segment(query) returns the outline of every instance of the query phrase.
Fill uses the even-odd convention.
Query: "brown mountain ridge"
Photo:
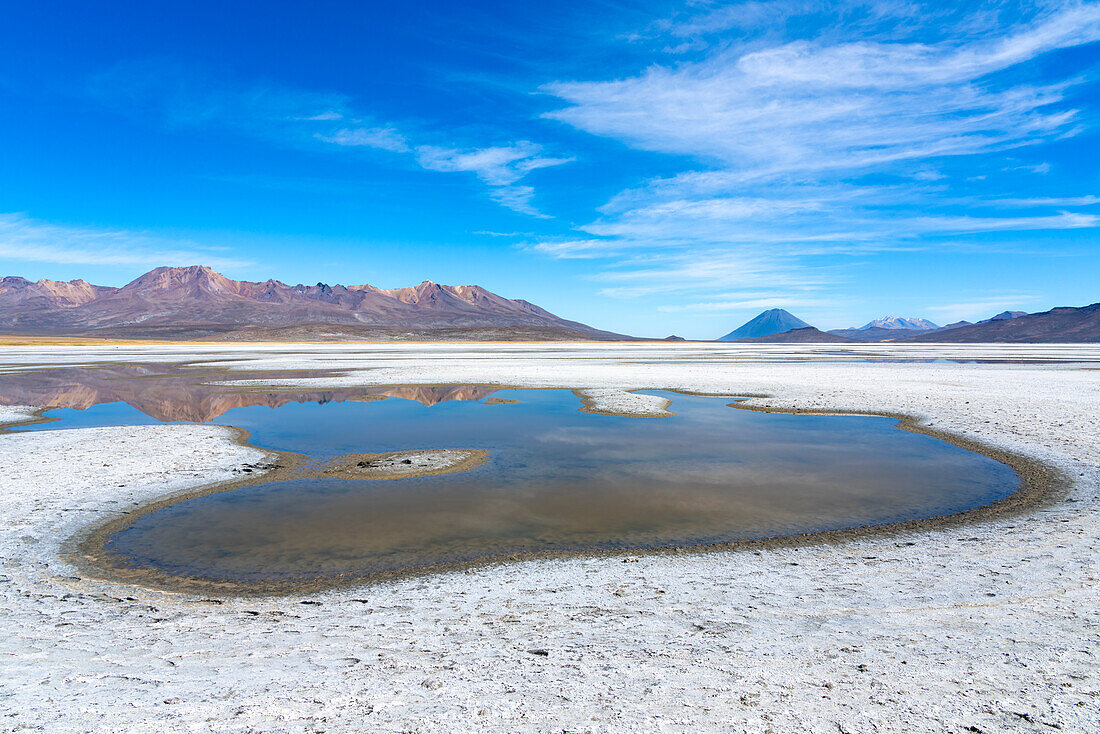
[[[427,281],[411,287],[386,290],[369,285],[288,285],[276,280],[257,282],[231,280],[206,266],[158,267],[122,287],[97,286],[82,280],[64,282],[7,277],[0,279],[0,331],[22,334],[101,336],[132,338],[249,340],[253,339],[443,339],[616,339],[629,338],[559,317],[525,300],[504,298],[477,285],[449,286]]]
[[[902,343],[927,342],[954,343],[1083,343],[1100,342],[1100,302],[1081,307],[1058,307],[1045,312],[1001,318],[996,317],[979,323],[925,333],[896,341]]]

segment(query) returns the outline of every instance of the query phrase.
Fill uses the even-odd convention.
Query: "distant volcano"
[[[719,338],[718,341],[735,341],[741,339],[763,337],[787,332],[812,326],[783,309],[768,309],[728,334]]]

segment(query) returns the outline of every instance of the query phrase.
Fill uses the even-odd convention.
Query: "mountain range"
[[[98,286],[83,280],[64,282],[7,277],[0,279],[0,330],[8,333],[175,339],[402,339],[417,338],[440,339],[619,339],[628,338],[559,317],[527,301],[507,299],[476,285],[449,286],[427,281],[411,287],[386,290],[369,285],[288,285],[276,280],[257,282],[231,280],[205,266],[159,267],[120,287]]]
[[[936,330],[942,328],[927,319],[886,316],[874,320],[860,327],[831,330],[827,333],[860,341],[879,341],[894,340],[908,336],[915,332]]]
[[[1082,307],[1062,307],[1035,314],[1017,311],[1006,311],[976,323],[963,321],[941,327],[928,320],[887,316],[870,322],[861,327],[822,332],[782,309],[769,309],[724,337],[719,341],[786,343],[897,342],[940,342],[953,343],[1100,342],[1100,303]]]
[[[887,316],[873,321],[861,327],[849,329],[830,330],[828,333],[861,341],[896,341],[925,336],[934,333],[940,333],[974,324],[964,320],[943,326],[939,326],[929,320],[921,318],[906,318]],[[979,324],[1009,320],[1028,315],[1022,311],[1005,311],[975,323]],[[935,339],[925,339],[925,341],[935,341]]]
[[[892,316],[886,316],[872,321],[859,328],[862,330],[880,329],[893,330],[927,330],[941,328],[934,323],[926,319],[920,318],[908,318]]]
[[[1058,307],[1045,312],[1030,314],[1015,312],[1008,312],[977,323],[931,332],[921,333],[903,340],[907,342],[987,343],[1071,343],[1100,342],[1100,302],[1082,307]]]
[[[476,285],[450,286],[425,281],[415,286],[387,290],[368,285],[288,285],[276,280],[257,282],[231,280],[205,266],[156,268],[122,287],[99,286],[80,279],[66,282],[8,277],[0,278],[0,331],[11,334],[137,338],[277,341],[518,340],[631,340],[635,339],[561,318],[525,300],[505,298]],[[974,324],[963,321],[941,327],[925,319],[887,316],[855,328],[822,332],[782,308],[769,309],[722,337],[718,341],[825,342],[1100,342],[1100,303],[1080,308],[1063,307],[1036,314],[1008,310]]]

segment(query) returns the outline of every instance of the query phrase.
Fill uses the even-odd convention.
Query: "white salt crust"
[[[632,416],[659,417],[674,415],[667,408],[671,400],[658,396],[610,388],[594,389],[577,390],[576,394],[585,401],[585,410],[592,412]]]
[[[210,600],[72,578],[75,570],[59,559],[59,544],[86,525],[153,498],[231,477],[233,468],[265,459],[262,451],[233,444],[231,431],[214,426],[154,426],[46,431],[0,437],[0,731],[719,731],[784,732],[1095,731],[1100,729],[1100,610],[1097,563],[1100,525],[1100,377],[1096,347],[970,347],[966,355],[1060,359],[1061,365],[806,363],[807,358],[838,358],[836,348],[756,349],[733,345],[397,346],[308,350],[280,347],[235,349],[127,348],[125,360],[216,359],[235,369],[335,367],[360,371],[292,384],[322,385],[479,382],[578,389],[677,388],[702,392],[773,395],[755,406],[899,411],[922,417],[935,427],[1050,462],[1073,480],[1067,499],[1026,515],[904,536],[763,551],[540,561],[503,565],[293,598]],[[39,364],[85,364],[118,358],[108,350],[50,348],[0,356],[0,370]],[[912,350],[869,347],[838,357],[912,355]],[[0,420],[18,420],[29,411],[0,408]]]

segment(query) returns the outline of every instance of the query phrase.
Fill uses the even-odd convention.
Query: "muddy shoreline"
[[[516,553],[467,561],[415,567],[397,571],[342,575],[267,582],[232,582],[193,576],[175,576],[150,567],[137,567],[120,562],[106,547],[106,539],[140,517],[183,501],[253,485],[317,475],[325,466],[310,464],[304,456],[292,452],[268,451],[269,459],[263,473],[228,482],[221,482],[157,499],[109,521],[86,529],[63,544],[61,553],[83,575],[105,581],[126,583],[179,593],[228,598],[296,596],[387,581],[525,561],[571,558],[616,558],[697,553],[719,553],[821,545],[835,545],[866,538],[901,537],[1026,513],[1064,498],[1072,483],[1056,468],[1017,453],[995,447],[928,426],[912,416],[891,412],[769,408],[743,404],[743,400],[774,397],[769,395],[729,395],[647,387],[645,390],[732,399],[728,407],[759,412],[799,415],[843,415],[893,418],[898,429],[921,433],[993,459],[1012,468],[1020,483],[1012,494],[993,503],[952,514],[879,525],[738,540],[712,544],[646,548],[567,550]],[[236,443],[247,446],[251,435],[243,429],[232,427]],[[555,389],[488,385],[500,389]]]

